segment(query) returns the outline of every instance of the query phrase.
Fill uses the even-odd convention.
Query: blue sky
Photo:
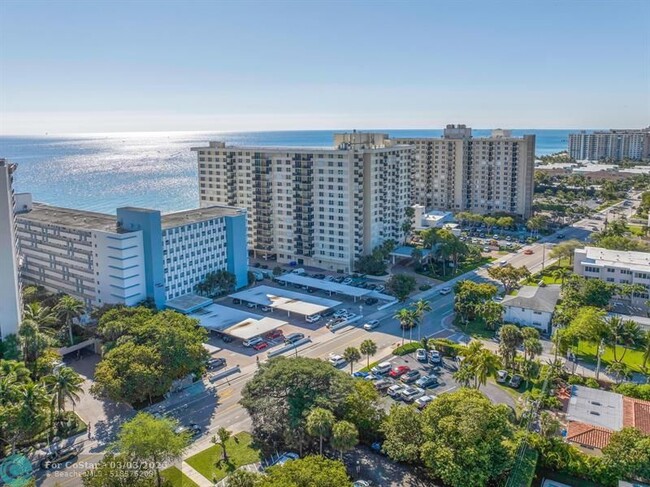
[[[57,1],[1,0],[0,5],[0,134],[167,130],[268,130],[353,127],[366,128],[437,128],[456,121],[477,127],[548,128],[588,128],[637,127],[650,125],[650,1],[634,1],[400,1],[289,1],[285,2],[131,1]]]

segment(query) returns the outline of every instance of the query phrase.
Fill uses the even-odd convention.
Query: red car
[[[406,366],[407,365],[404,365],[395,367],[389,372],[389,376],[393,378],[397,378],[410,371],[410,367]]]
[[[270,332],[265,335],[265,338],[270,340],[283,337],[283,331],[279,329],[277,329]]]
[[[525,255],[532,255],[534,253],[532,249],[526,249],[524,252]]]
[[[268,348],[269,344],[267,342],[263,341],[259,343],[253,346],[253,347],[256,351],[260,351],[265,349]]]

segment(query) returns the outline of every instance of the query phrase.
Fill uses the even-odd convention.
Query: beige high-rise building
[[[202,207],[220,204],[246,208],[248,213],[248,248],[257,256],[275,258],[281,263],[291,263],[335,270],[352,271],[356,260],[388,239],[402,240],[406,209],[410,204],[410,176],[414,155],[413,147],[397,144],[384,134],[355,132],[335,135],[334,148],[236,147],[220,142],[210,142],[209,146],[193,148],[198,157],[200,201]]]
[[[527,218],[531,215],[534,184],[535,135],[513,137],[510,131],[498,129],[493,131],[491,137],[472,137],[471,128],[461,125],[447,125],[441,138],[404,138],[394,139],[396,143],[414,146],[416,155],[412,170],[412,202],[433,210],[466,211],[483,214],[507,213]]]
[[[569,134],[569,155],[576,160],[604,160],[621,161],[626,159],[633,160],[650,160],[650,127],[639,130],[616,130],[588,132],[584,131],[577,133]]]

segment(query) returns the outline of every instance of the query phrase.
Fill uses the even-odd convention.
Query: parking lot
[[[372,380],[376,383],[382,381],[379,385],[382,396],[382,404],[388,409],[395,404],[415,403],[421,410],[427,404],[418,403],[418,399],[425,395],[434,399],[440,395],[454,390],[460,387],[457,381],[453,378],[453,374],[458,368],[456,361],[448,357],[441,357],[440,363],[434,364],[417,360],[415,354],[400,356],[394,356],[388,359],[393,370],[403,367],[409,368],[398,377],[390,377],[390,373],[382,374],[379,379],[373,379],[372,374],[366,377],[356,374],[360,380]],[[495,403],[502,403],[514,407],[515,403],[511,395],[496,385],[489,383],[481,387],[481,391]],[[420,391],[414,392],[406,400],[400,395],[393,392],[400,386],[422,389]],[[437,385],[418,387],[417,380],[426,376],[434,376],[437,380]],[[406,376],[409,371],[415,371],[410,379],[404,379],[411,382],[405,385],[402,378]],[[396,395],[389,395],[389,390]],[[344,369],[344,364],[340,367]]]

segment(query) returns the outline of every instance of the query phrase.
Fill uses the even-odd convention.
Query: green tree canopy
[[[405,301],[408,296],[416,288],[416,281],[413,276],[402,274],[393,274],[385,285],[397,298],[401,302]]]
[[[638,479],[646,482],[650,481],[650,435],[645,435],[637,429],[628,427],[613,433],[608,444],[602,451],[604,464],[614,472],[617,477],[630,480]]]
[[[354,391],[353,380],[349,375],[330,366],[326,366],[321,360],[302,357],[289,358],[278,357],[261,364],[254,376],[243,388],[241,403],[252,419],[254,438],[270,452],[285,447],[293,448],[301,451],[305,443],[305,425],[308,412],[315,407],[321,407],[332,411],[338,417],[346,397]]]
[[[344,464],[338,461],[327,459],[321,456],[309,456],[288,462],[281,466],[277,466],[267,469],[266,474],[260,478],[259,482],[255,487],[349,487],[351,483],[349,479]]]

